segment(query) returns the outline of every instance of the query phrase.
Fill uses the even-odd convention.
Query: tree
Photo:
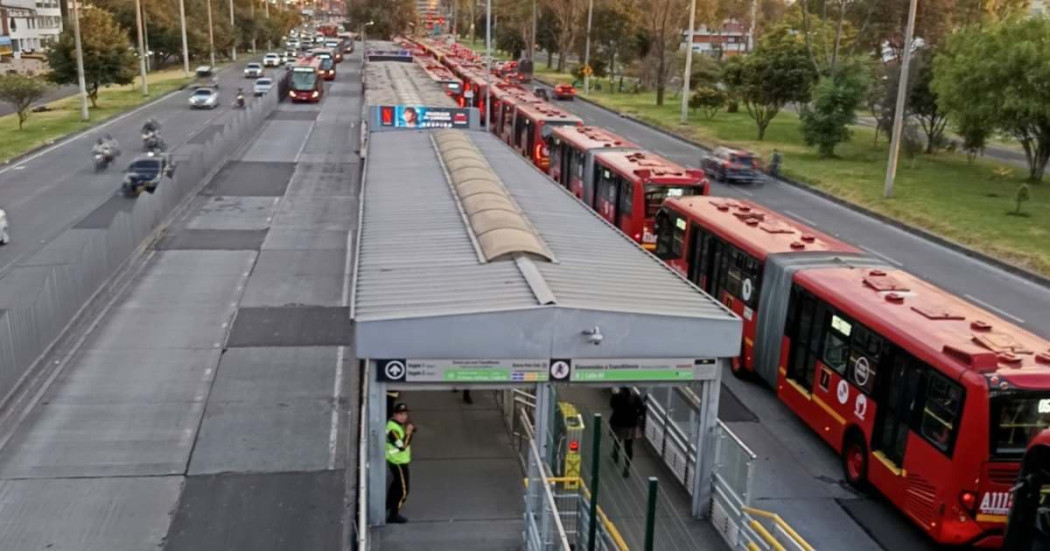
[[[558,30],[557,41],[558,59],[557,70],[562,73],[565,69],[566,56],[572,52],[577,38],[577,33],[586,23],[581,24],[581,15],[585,15],[586,6],[582,0],[560,0],[554,3],[554,12],[556,17]]]
[[[877,144],[880,131],[890,137],[895,110],[895,97],[897,82],[896,78],[897,73],[881,63],[874,65],[872,83],[865,96],[865,104],[875,121],[874,143]]]
[[[39,78],[15,73],[15,74],[0,75],[0,101],[10,104],[17,114],[20,131],[29,115],[31,105],[42,97],[48,90],[47,83]]]
[[[349,19],[358,23],[373,22],[366,32],[369,37],[390,38],[407,32],[411,24],[415,24],[418,19],[415,3],[411,0],[354,0],[349,3],[348,15]]]
[[[1050,89],[1045,83],[1050,81],[1050,30],[1050,18],[1013,19],[978,28],[972,28],[954,35],[934,60],[932,88],[943,106],[962,120],[994,122],[995,128],[1014,137],[1023,146],[1029,170],[1029,180],[1042,181],[1047,163],[1050,158]]]
[[[926,153],[933,153],[943,141],[943,134],[948,121],[947,114],[938,101],[937,95],[930,86],[933,76],[933,71],[931,58],[933,54],[928,50],[920,50],[913,58],[910,70],[909,87],[907,102],[908,114],[918,120],[919,124],[927,138],[926,143]]]
[[[821,78],[814,91],[815,98],[811,106],[803,106],[801,113],[802,129],[805,143],[811,146],[816,145],[821,157],[832,157],[838,144],[849,140],[851,134],[848,126],[856,122],[856,111],[860,106],[870,85],[870,71],[864,60],[854,59],[841,62],[833,74]]]
[[[955,125],[957,133],[962,137],[962,148],[966,152],[969,163],[971,162],[979,155],[983,155],[987,140],[994,125],[993,121],[982,120],[979,116],[966,115],[958,117]]]
[[[724,75],[725,82],[736,99],[743,102],[749,115],[756,121],[758,139],[762,140],[770,123],[786,104],[809,102],[812,85],[817,76],[805,45],[796,37],[785,31],[768,35],[751,55],[734,57],[726,64]]]
[[[716,115],[725,105],[727,100],[727,96],[725,92],[717,88],[705,85],[695,89],[689,101],[689,107],[694,110],[700,109],[707,119],[713,119]]]
[[[84,71],[88,95],[93,107],[97,107],[98,92],[100,87],[113,84],[123,85],[131,83],[136,75],[137,62],[130,43],[125,32],[110,13],[102,9],[87,5],[82,9],[80,22],[84,63]],[[48,53],[48,59],[51,71],[48,75],[49,80],[58,84],[72,84],[77,82],[74,39],[72,30],[65,30]]]
[[[683,0],[640,0],[639,11],[642,15],[642,25],[648,37],[648,46],[647,56],[650,60],[656,92],[656,105],[663,106],[667,82],[674,64],[674,53],[682,40],[683,16],[688,12],[688,8]]]

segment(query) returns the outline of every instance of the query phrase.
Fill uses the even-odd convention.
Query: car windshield
[[[129,166],[127,172],[138,174],[151,179],[158,175],[160,171],[160,161],[151,159],[136,160]]]
[[[646,211],[646,216],[649,218],[653,217],[668,197],[678,197],[694,195],[699,188],[692,186],[645,185]]]
[[[202,97],[206,97],[211,96],[213,92],[209,89],[199,89],[194,92],[194,96]]]
[[[1050,392],[1014,392],[995,397],[992,401],[992,442],[991,446],[993,457],[1002,459],[1019,458],[1023,455],[1031,439],[1043,430],[1050,428]]]
[[[751,166],[754,164],[754,160],[752,156],[744,154],[731,154],[730,157],[731,161],[735,163]]]
[[[267,86],[272,84],[272,81],[269,79],[259,79],[254,82],[258,86]]]
[[[333,68],[334,64],[333,60],[329,58],[323,58],[321,61],[321,69],[324,70],[329,70]]]

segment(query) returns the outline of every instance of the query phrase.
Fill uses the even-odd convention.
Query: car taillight
[[[965,490],[959,493],[959,502],[963,509],[972,515],[974,514],[977,503],[977,496],[975,492]]]

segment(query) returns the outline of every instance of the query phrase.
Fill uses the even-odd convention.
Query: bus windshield
[[[330,58],[322,58],[321,61],[321,66],[320,64],[321,69],[326,71],[331,70],[334,66],[334,61]]]
[[[312,70],[304,71],[297,70],[292,72],[291,87],[292,89],[298,91],[307,91],[315,89],[318,77],[317,72]]]
[[[1004,459],[1008,458],[1019,459],[1024,453],[1031,439],[1042,431],[1050,428],[1050,392],[1033,393],[1029,392],[1018,392],[1001,395],[993,399],[992,418],[992,457]]]
[[[650,218],[654,216],[668,197],[679,197],[693,195],[697,194],[702,189],[698,186],[679,186],[657,185],[645,185],[646,211],[646,216]]]

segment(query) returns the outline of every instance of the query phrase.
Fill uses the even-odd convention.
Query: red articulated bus
[[[320,34],[326,37],[333,37],[337,36],[340,31],[339,25],[332,23],[318,25],[317,29]]]
[[[562,126],[554,129],[551,139],[551,148],[549,175],[560,185],[571,191],[575,196],[588,204],[593,204],[594,160],[594,154],[602,152],[623,149],[638,149],[639,146],[603,128],[590,126]]]
[[[293,102],[319,102],[323,96],[324,88],[321,76],[321,60],[315,57],[305,57],[298,60],[291,70],[291,80],[289,96]]]
[[[529,94],[519,85],[494,80],[491,89],[490,98],[492,123],[488,129],[507,144],[512,144],[515,136],[515,119],[519,105],[527,103],[535,103],[543,101]]]
[[[901,270],[884,267],[875,260],[802,226],[781,227],[778,219],[747,202],[696,198],[670,201],[660,212],[656,255],[685,267],[688,277],[709,289],[738,289],[741,297],[758,291],[752,369],[775,390],[777,396],[841,456],[844,476],[853,485],[871,484],[937,543],[996,548],[1001,546],[1012,494],[1024,452],[1036,435],[1050,427],[1050,343]],[[767,242],[765,259],[743,252],[749,244],[761,243],[758,232],[791,232],[794,252],[782,251]],[[712,202],[722,217],[686,214],[705,210],[695,203]],[[742,224],[755,227],[747,239],[729,228]]]
[[[740,316],[744,323],[741,355],[732,362],[733,373],[739,376],[754,372],[756,333],[762,318],[759,306],[761,299],[770,292],[765,287],[778,285],[775,280],[763,277],[764,266],[770,262],[806,262],[807,266],[817,262],[835,263],[845,259],[855,262],[863,261],[867,255],[862,251],[750,202],[719,197],[680,197],[668,199],[656,217],[657,252],[671,267]],[[765,378],[771,383],[776,380],[772,373],[764,373]]]
[[[544,172],[548,170],[550,163],[550,139],[555,128],[562,126],[583,126],[582,119],[550,104],[525,91],[516,105],[513,132],[508,143]]]
[[[462,96],[463,88],[462,81],[453,74],[449,69],[432,59],[424,57],[414,57],[414,60],[431,79],[443,89],[447,96],[453,98],[462,108],[465,104]]]
[[[654,229],[654,218],[666,198],[709,194],[710,185],[701,169],[688,169],[669,160],[649,152],[637,149],[622,150],[597,152],[594,156],[594,179],[584,185],[593,187],[593,202],[588,204],[600,215],[648,250],[655,249],[656,235]]]

